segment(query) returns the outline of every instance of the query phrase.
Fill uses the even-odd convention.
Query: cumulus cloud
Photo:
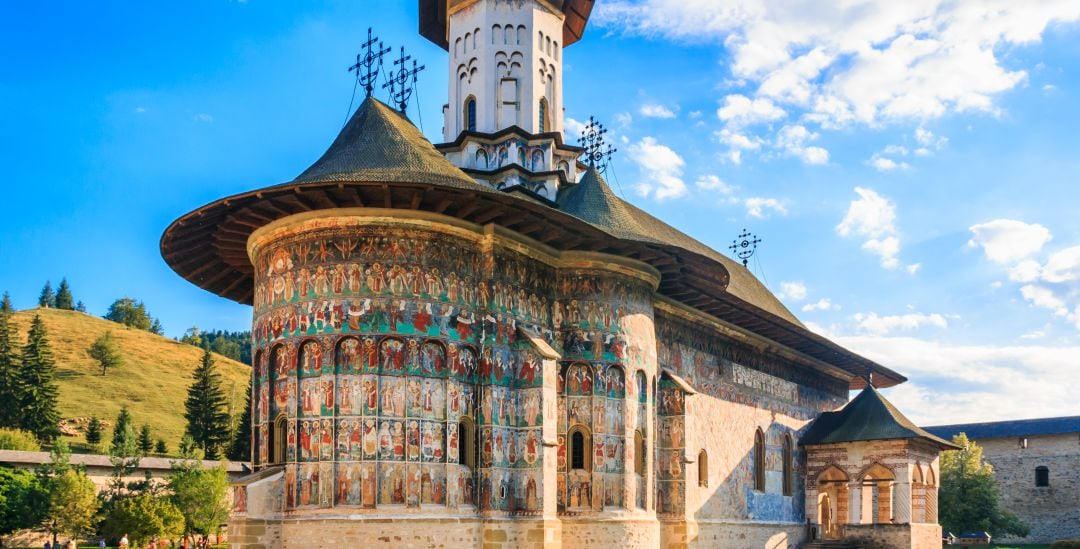
[[[896,217],[896,207],[892,201],[871,189],[856,186],[855,191],[859,197],[851,202],[844,217],[835,229],[840,236],[849,237],[860,237],[864,239],[862,249],[879,257],[880,264],[886,269],[897,269],[901,264],[899,257],[901,246],[895,225]],[[922,264],[917,263],[906,267],[908,274],[915,274]]]
[[[214,117],[207,113],[199,113],[194,115],[193,119],[198,122],[208,123],[212,123],[214,121]]]
[[[723,104],[717,111],[717,117],[721,120],[736,125],[747,125],[778,120],[785,117],[787,113],[782,109],[778,107],[769,99],[752,99],[742,94],[733,94],[725,97]]]
[[[878,154],[874,154],[868,162],[873,168],[880,172],[887,172],[897,170],[905,170],[911,167],[908,164],[902,161],[898,162],[885,156]]]
[[[669,147],[660,143],[654,137],[645,137],[636,143],[630,146],[631,157],[638,166],[646,179],[635,187],[637,191],[642,196],[652,196],[661,200],[680,197],[686,194],[688,188],[682,178],[685,162],[682,157]]]
[[[827,298],[820,298],[818,301],[804,305],[801,310],[804,312],[825,311],[834,310],[841,308],[839,306],[834,304]]]
[[[827,164],[830,155],[827,150],[821,147],[808,145],[808,143],[817,139],[819,134],[809,131],[804,125],[786,125],[779,130],[776,141],[776,147],[800,159],[806,164]]]
[[[642,106],[639,111],[640,115],[650,118],[672,119],[676,117],[675,111],[661,104],[650,103]]]
[[[875,124],[903,119],[924,120],[962,111],[996,111],[995,97],[1027,81],[1027,71],[1003,66],[1000,57],[1004,47],[1039,42],[1049,24],[1080,20],[1080,4],[1073,2],[950,2],[946,0],[883,3],[867,0],[841,3],[819,0],[794,4],[767,0],[737,0],[722,2],[699,0],[614,0],[597,4],[593,19],[598,25],[631,34],[724,45],[732,56],[732,77],[755,87],[754,97],[744,97],[743,104],[759,100],[786,104],[805,110],[807,117],[829,127],[855,123]],[[783,107],[773,104],[772,113]]]
[[[970,246],[982,248],[987,258],[996,263],[1005,264],[1021,260],[1030,256],[1041,250],[1043,246],[1053,238],[1048,228],[1038,224],[1031,224],[1020,221],[1008,219],[996,219],[988,222],[974,225],[969,228],[973,235],[969,242]]]
[[[581,136],[585,130],[586,124],[580,121],[570,117],[566,117],[564,123],[564,129],[568,140],[574,140]]]
[[[927,314],[916,312],[899,315],[891,315],[879,316],[876,312],[858,313],[852,317],[858,332],[879,335],[885,335],[897,331],[911,331],[926,327],[934,327],[944,329],[948,327],[947,319],[943,315],[936,313]]]
[[[774,198],[752,197],[745,199],[744,203],[748,215],[755,218],[762,219],[768,218],[771,212],[783,216],[787,215],[788,211],[784,204],[780,201]]]
[[[732,195],[737,188],[726,183],[717,176],[712,174],[699,177],[695,182],[695,186],[702,190],[714,192],[724,195]]]
[[[801,301],[807,297],[808,290],[804,283],[800,282],[781,282],[780,287],[781,287],[780,292],[776,295],[781,299],[787,299],[793,301]]]
[[[1041,278],[1047,282],[1059,284],[1080,282],[1080,246],[1073,246],[1059,251],[1051,255],[1048,261],[1042,268]]]

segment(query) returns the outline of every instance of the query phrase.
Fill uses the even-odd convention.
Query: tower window
[[[793,447],[791,436],[787,435],[784,439],[784,443],[782,460],[783,464],[783,495],[790,496],[793,494],[793,481],[792,477],[793,463]]]
[[[765,439],[764,434],[760,428],[755,431],[754,453],[753,457],[754,461],[753,471],[754,475],[754,489],[761,492],[765,492]]]
[[[547,114],[548,108],[547,102],[545,98],[541,98],[539,101],[539,106],[538,110],[539,114],[539,133],[544,133],[548,131],[547,126]]]
[[[699,452],[698,459],[698,483],[700,487],[708,487],[708,453],[703,449]]]
[[[1036,487],[1049,487],[1049,472],[1048,467],[1044,466],[1038,466],[1035,470],[1035,483]]]
[[[465,109],[465,125],[468,131],[475,132],[477,127],[476,120],[476,102],[475,98],[471,97],[466,100]]]
[[[570,457],[570,468],[576,470],[586,470],[590,469],[590,463],[591,451],[590,453],[591,442],[590,437],[587,432],[583,427],[577,426],[572,429],[568,437],[569,443],[568,453]]]
[[[640,430],[635,432],[635,448],[634,463],[635,473],[639,476],[644,476],[646,467],[646,450],[644,438]]]
[[[271,455],[271,464],[280,464],[286,462],[287,434],[287,421],[284,415],[280,415],[275,422],[270,434],[269,444]]]
[[[458,425],[459,441],[459,459],[460,463],[474,470],[476,463],[475,444],[471,422],[466,418],[462,418]]]

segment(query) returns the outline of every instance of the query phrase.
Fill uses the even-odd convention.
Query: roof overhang
[[[422,36],[445,50],[449,50],[448,19],[450,13],[460,6],[474,2],[476,0],[419,0],[419,31]],[[563,37],[564,47],[569,46],[581,39],[596,0],[539,0],[557,10],[561,11],[564,16]]]

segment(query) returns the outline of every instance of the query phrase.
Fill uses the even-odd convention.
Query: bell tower
[[[595,0],[420,0],[420,33],[447,51],[449,75],[448,101],[444,108],[443,144],[436,146],[454,163],[482,183],[506,190],[523,190],[553,201],[561,185],[575,182],[580,174],[577,158],[582,149],[564,144],[563,124],[562,65],[564,48],[580,39]]]

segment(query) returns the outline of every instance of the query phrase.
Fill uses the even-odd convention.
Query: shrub
[[[1054,542],[1051,546],[1051,549],[1080,549],[1080,540],[1062,540]]]
[[[0,450],[39,451],[41,451],[41,447],[36,437],[29,432],[17,429],[4,428],[0,428]]]

